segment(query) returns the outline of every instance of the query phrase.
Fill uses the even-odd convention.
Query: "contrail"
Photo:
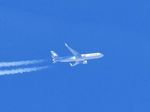
[[[22,68],[7,70],[0,70],[0,76],[4,75],[8,75],[19,74],[32,72],[39,71],[45,69],[46,69],[50,66],[42,66],[40,67],[36,67],[26,68]]]
[[[28,60],[24,61],[20,61],[8,62],[0,62],[0,68],[3,67],[10,67],[17,66],[28,65],[40,63],[44,62],[46,60]]]

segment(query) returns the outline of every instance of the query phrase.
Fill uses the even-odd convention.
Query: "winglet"
[[[68,45],[66,42],[65,44],[66,48]]]

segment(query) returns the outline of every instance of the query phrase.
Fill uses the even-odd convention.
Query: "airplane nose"
[[[101,53],[101,57],[104,57],[104,54]]]
[[[100,58],[104,57],[104,54],[100,53],[98,53],[98,55]]]

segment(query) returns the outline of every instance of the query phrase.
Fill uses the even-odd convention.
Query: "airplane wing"
[[[80,56],[80,53],[79,53],[70,47],[65,43],[65,45],[71,53],[75,56]]]
[[[74,62],[76,63],[71,64],[73,63],[69,63],[71,67],[73,67],[79,64],[79,62]]]

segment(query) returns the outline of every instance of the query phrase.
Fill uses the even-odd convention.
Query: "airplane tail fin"
[[[56,63],[56,59],[59,57],[57,53],[53,51],[51,51],[51,55],[53,63]]]

